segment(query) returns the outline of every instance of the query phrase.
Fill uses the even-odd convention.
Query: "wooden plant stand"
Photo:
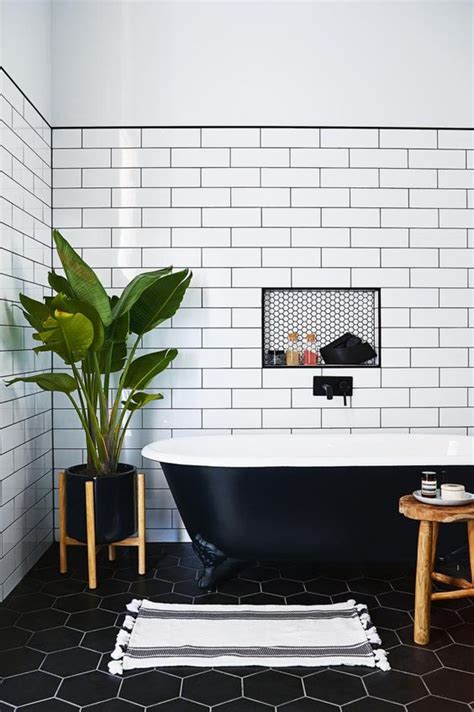
[[[59,518],[60,550],[60,573],[67,573],[67,546],[87,546],[88,570],[89,589],[95,589],[97,585],[96,562],[96,555],[103,545],[96,545],[95,526],[94,485],[92,481],[85,482],[85,490],[87,542],[81,542],[67,535],[66,507],[66,474],[62,471],[59,476]],[[116,557],[115,546],[129,546],[138,547],[138,573],[141,575],[145,574],[145,475],[141,472],[137,477],[137,494],[138,526],[137,535],[113,543],[108,545],[108,555],[109,561],[114,561]]]
[[[399,502],[399,512],[408,518],[419,521],[418,551],[417,556],[415,599],[414,641],[421,645],[429,644],[430,634],[430,625],[431,601],[438,600],[454,599],[474,596],[474,504],[468,504],[457,506],[440,506],[421,503],[412,495],[402,496]],[[439,527],[440,522],[446,524],[454,522],[466,522],[468,536],[471,580],[448,576],[434,571],[434,567]],[[432,593],[432,580],[454,586],[456,590],[436,592]]]

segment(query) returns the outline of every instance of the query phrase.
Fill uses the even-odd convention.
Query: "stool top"
[[[406,517],[411,519],[447,523],[462,521],[474,520],[474,503],[462,505],[447,506],[431,505],[420,502],[412,495],[405,495],[400,498],[399,503],[399,512]]]

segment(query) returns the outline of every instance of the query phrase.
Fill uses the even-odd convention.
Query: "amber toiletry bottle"
[[[297,344],[298,338],[298,332],[290,332],[288,335],[288,343],[286,351],[286,366],[297,366],[300,364],[300,360],[298,348]]]
[[[310,332],[306,334],[304,345],[303,358],[303,365],[308,366],[313,366],[317,365],[318,361],[318,356],[316,346],[316,335]]]

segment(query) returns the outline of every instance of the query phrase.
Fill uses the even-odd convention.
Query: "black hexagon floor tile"
[[[264,670],[264,671],[244,679],[244,693],[246,697],[272,705],[280,705],[303,696],[304,692],[301,679],[283,672],[274,670]]]
[[[337,712],[340,708],[339,706],[335,706],[330,703],[325,702],[306,697],[285,704],[278,707],[278,712]]]
[[[116,697],[121,681],[116,677],[100,671],[88,672],[64,679],[58,691],[57,696],[61,699],[70,702],[79,706],[84,706]]]
[[[186,699],[206,705],[213,706],[237,698],[241,696],[241,682],[239,678],[223,672],[214,670],[210,670],[191,677],[184,678],[181,696]]]
[[[100,660],[100,654],[92,651],[81,648],[72,648],[48,654],[43,664],[41,669],[61,677],[66,677],[80,673],[95,670]]]
[[[421,678],[417,675],[393,670],[389,672],[378,672],[366,679],[365,684],[370,695],[389,701],[397,702],[401,704],[406,704],[427,695],[427,690]]]
[[[68,617],[67,613],[51,609],[22,614],[16,624],[19,628],[23,628],[30,631],[38,631],[53,628],[55,628],[64,624]]]
[[[149,544],[148,549],[148,569],[145,577],[136,574],[136,552],[117,551],[117,562],[108,562],[104,552],[99,554],[99,586],[92,593],[88,590],[85,552],[70,551],[70,573],[60,576],[57,567],[57,546],[51,547],[0,608],[0,669],[4,677],[0,708],[4,712],[468,712],[474,699],[474,606],[471,599],[433,604],[431,642],[422,648],[413,643],[413,578],[409,568],[390,564],[362,567],[356,565],[261,562],[250,564],[219,584],[217,593],[204,594],[197,588],[196,573],[200,565],[189,544]],[[360,667],[292,668],[233,667],[209,669],[187,667],[129,671],[121,678],[109,675],[107,665],[128,601],[145,596],[157,601],[190,603],[327,604],[352,598],[366,605],[389,653],[393,671],[386,672]]]
[[[178,697],[180,690],[180,679],[160,671],[155,670],[147,671],[124,680],[120,692],[120,697],[127,700],[141,705],[146,707]]]
[[[29,641],[29,645],[33,648],[46,652],[58,651],[76,647],[82,639],[82,633],[65,627],[58,627],[51,629],[34,632]]]
[[[304,679],[306,694],[310,697],[330,702],[334,704],[341,705],[354,701],[366,695],[364,687],[360,679],[340,671],[332,670],[324,670]]]
[[[7,677],[36,670],[39,669],[45,657],[45,654],[27,647],[22,647],[0,653],[0,676]]]
[[[77,707],[56,698],[50,698],[37,703],[29,704],[20,708],[21,712],[77,712]]]
[[[407,708],[409,712],[471,712],[472,707],[464,703],[456,702],[445,698],[430,696],[409,705]]]
[[[17,675],[7,679],[2,683],[1,692],[3,701],[14,706],[20,706],[43,700],[54,696],[61,681],[58,677],[39,671],[35,671]]]

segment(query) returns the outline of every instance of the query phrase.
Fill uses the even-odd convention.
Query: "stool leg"
[[[109,545],[108,548],[108,560],[111,561],[115,561],[116,559],[116,549],[114,545]]]
[[[86,509],[87,539],[88,567],[89,585],[89,589],[95,589],[97,586],[96,567],[96,554],[95,531],[95,517],[94,494],[94,483],[91,481],[85,483]]]
[[[431,572],[432,549],[433,531],[432,522],[426,521],[420,521],[418,541],[415,599],[414,641],[418,644],[423,645],[429,644],[430,632],[431,585],[432,587]]]
[[[138,573],[141,575],[145,574],[145,475],[141,472],[138,476],[138,537],[139,541],[138,550]]]
[[[439,530],[439,522],[432,522],[432,552],[431,563],[432,571],[434,570],[435,566],[437,547],[438,538]]]
[[[474,519],[467,522],[468,539],[469,547],[470,568],[471,574],[471,582],[474,582]]]
[[[60,573],[67,573],[67,551],[66,538],[67,534],[66,525],[66,490],[65,473],[61,472],[59,476],[59,517],[60,559]]]

